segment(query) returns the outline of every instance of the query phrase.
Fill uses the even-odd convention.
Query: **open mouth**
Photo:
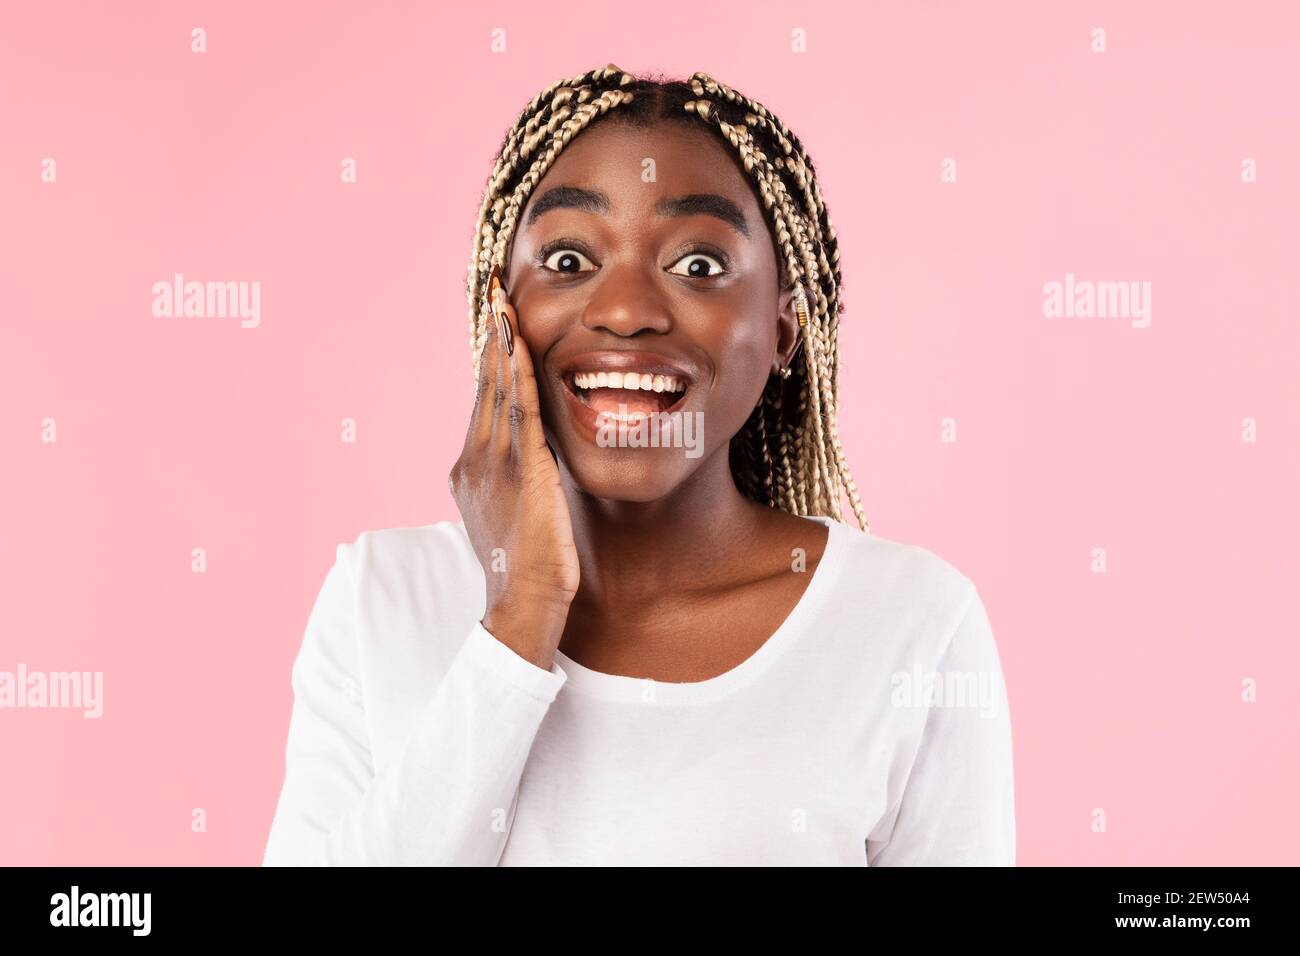
[[[685,379],[679,376],[630,372],[602,372],[566,372],[563,377],[566,387],[585,405],[593,409],[599,415],[634,417],[671,411],[684,400],[689,386]]]

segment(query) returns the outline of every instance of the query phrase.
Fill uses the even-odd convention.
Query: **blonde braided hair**
[[[794,294],[800,341],[788,379],[770,375],[761,399],[729,448],[730,465],[738,489],[749,498],[793,514],[827,516],[843,522],[841,496],[847,495],[859,527],[870,530],[837,434],[838,318],[841,311],[838,242],[824,203],[812,163],[796,136],[765,107],[698,71],[687,82],[635,77],[612,65],[556,82],[534,97],[505,136],[486,186],[468,271],[467,296],[475,377],[491,319],[485,284],[494,264],[504,272],[509,246],[525,203],[560,152],[584,129],[608,116],[642,127],[665,121],[708,126],[735,149],[741,167],[748,174],[773,234],[779,266]]]

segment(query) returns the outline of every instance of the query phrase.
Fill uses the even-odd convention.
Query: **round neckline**
[[[570,658],[557,648],[553,660],[567,678],[563,686],[585,695],[612,701],[649,704],[692,704],[715,700],[744,686],[764,672],[804,630],[807,620],[820,609],[828,594],[832,579],[840,565],[840,557],[851,529],[826,516],[800,516],[828,526],[828,535],[823,554],[798,601],[774,632],[748,658],[721,674],[703,681],[674,682],[611,674],[591,669]]]

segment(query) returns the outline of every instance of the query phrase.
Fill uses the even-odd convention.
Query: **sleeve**
[[[404,865],[495,866],[499,861],[514,817],[520,778],[539,726],[567,676],[556,664],[548,671],[521,657],[476,622],[422,709],[399,753],[377,776],[373,771],[358,656],[353,572],[356,544],[342,544],[318,594],[292,669],[293,702],[285,755],[285,774],[263,858],[263,865]]]
[[[922,738],[895,813],[882,818],[882,826],[868,837],[867,848],[868,866],[1014,866],[1016,837],[1010,712],[999,657],[984,605],[974,589],[934,675]]]

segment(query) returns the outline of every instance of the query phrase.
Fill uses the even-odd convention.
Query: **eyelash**
[[[574,239],[559,239],[546,244],[538,252],[535,259],[536,264],[559,275],[574,276],[583,274],[552,269],[545,265],[546,261],[557,252],[575,252],[592,261],[594,257],[583,243]],[[673,262],[674,266],[690,256],[701,256],[714,260],[722,271],[706,276],[686,277],[700,279],[718,279],[730,272],[730,260],[724,253],[712,247],[693,245],[679,253]]]

